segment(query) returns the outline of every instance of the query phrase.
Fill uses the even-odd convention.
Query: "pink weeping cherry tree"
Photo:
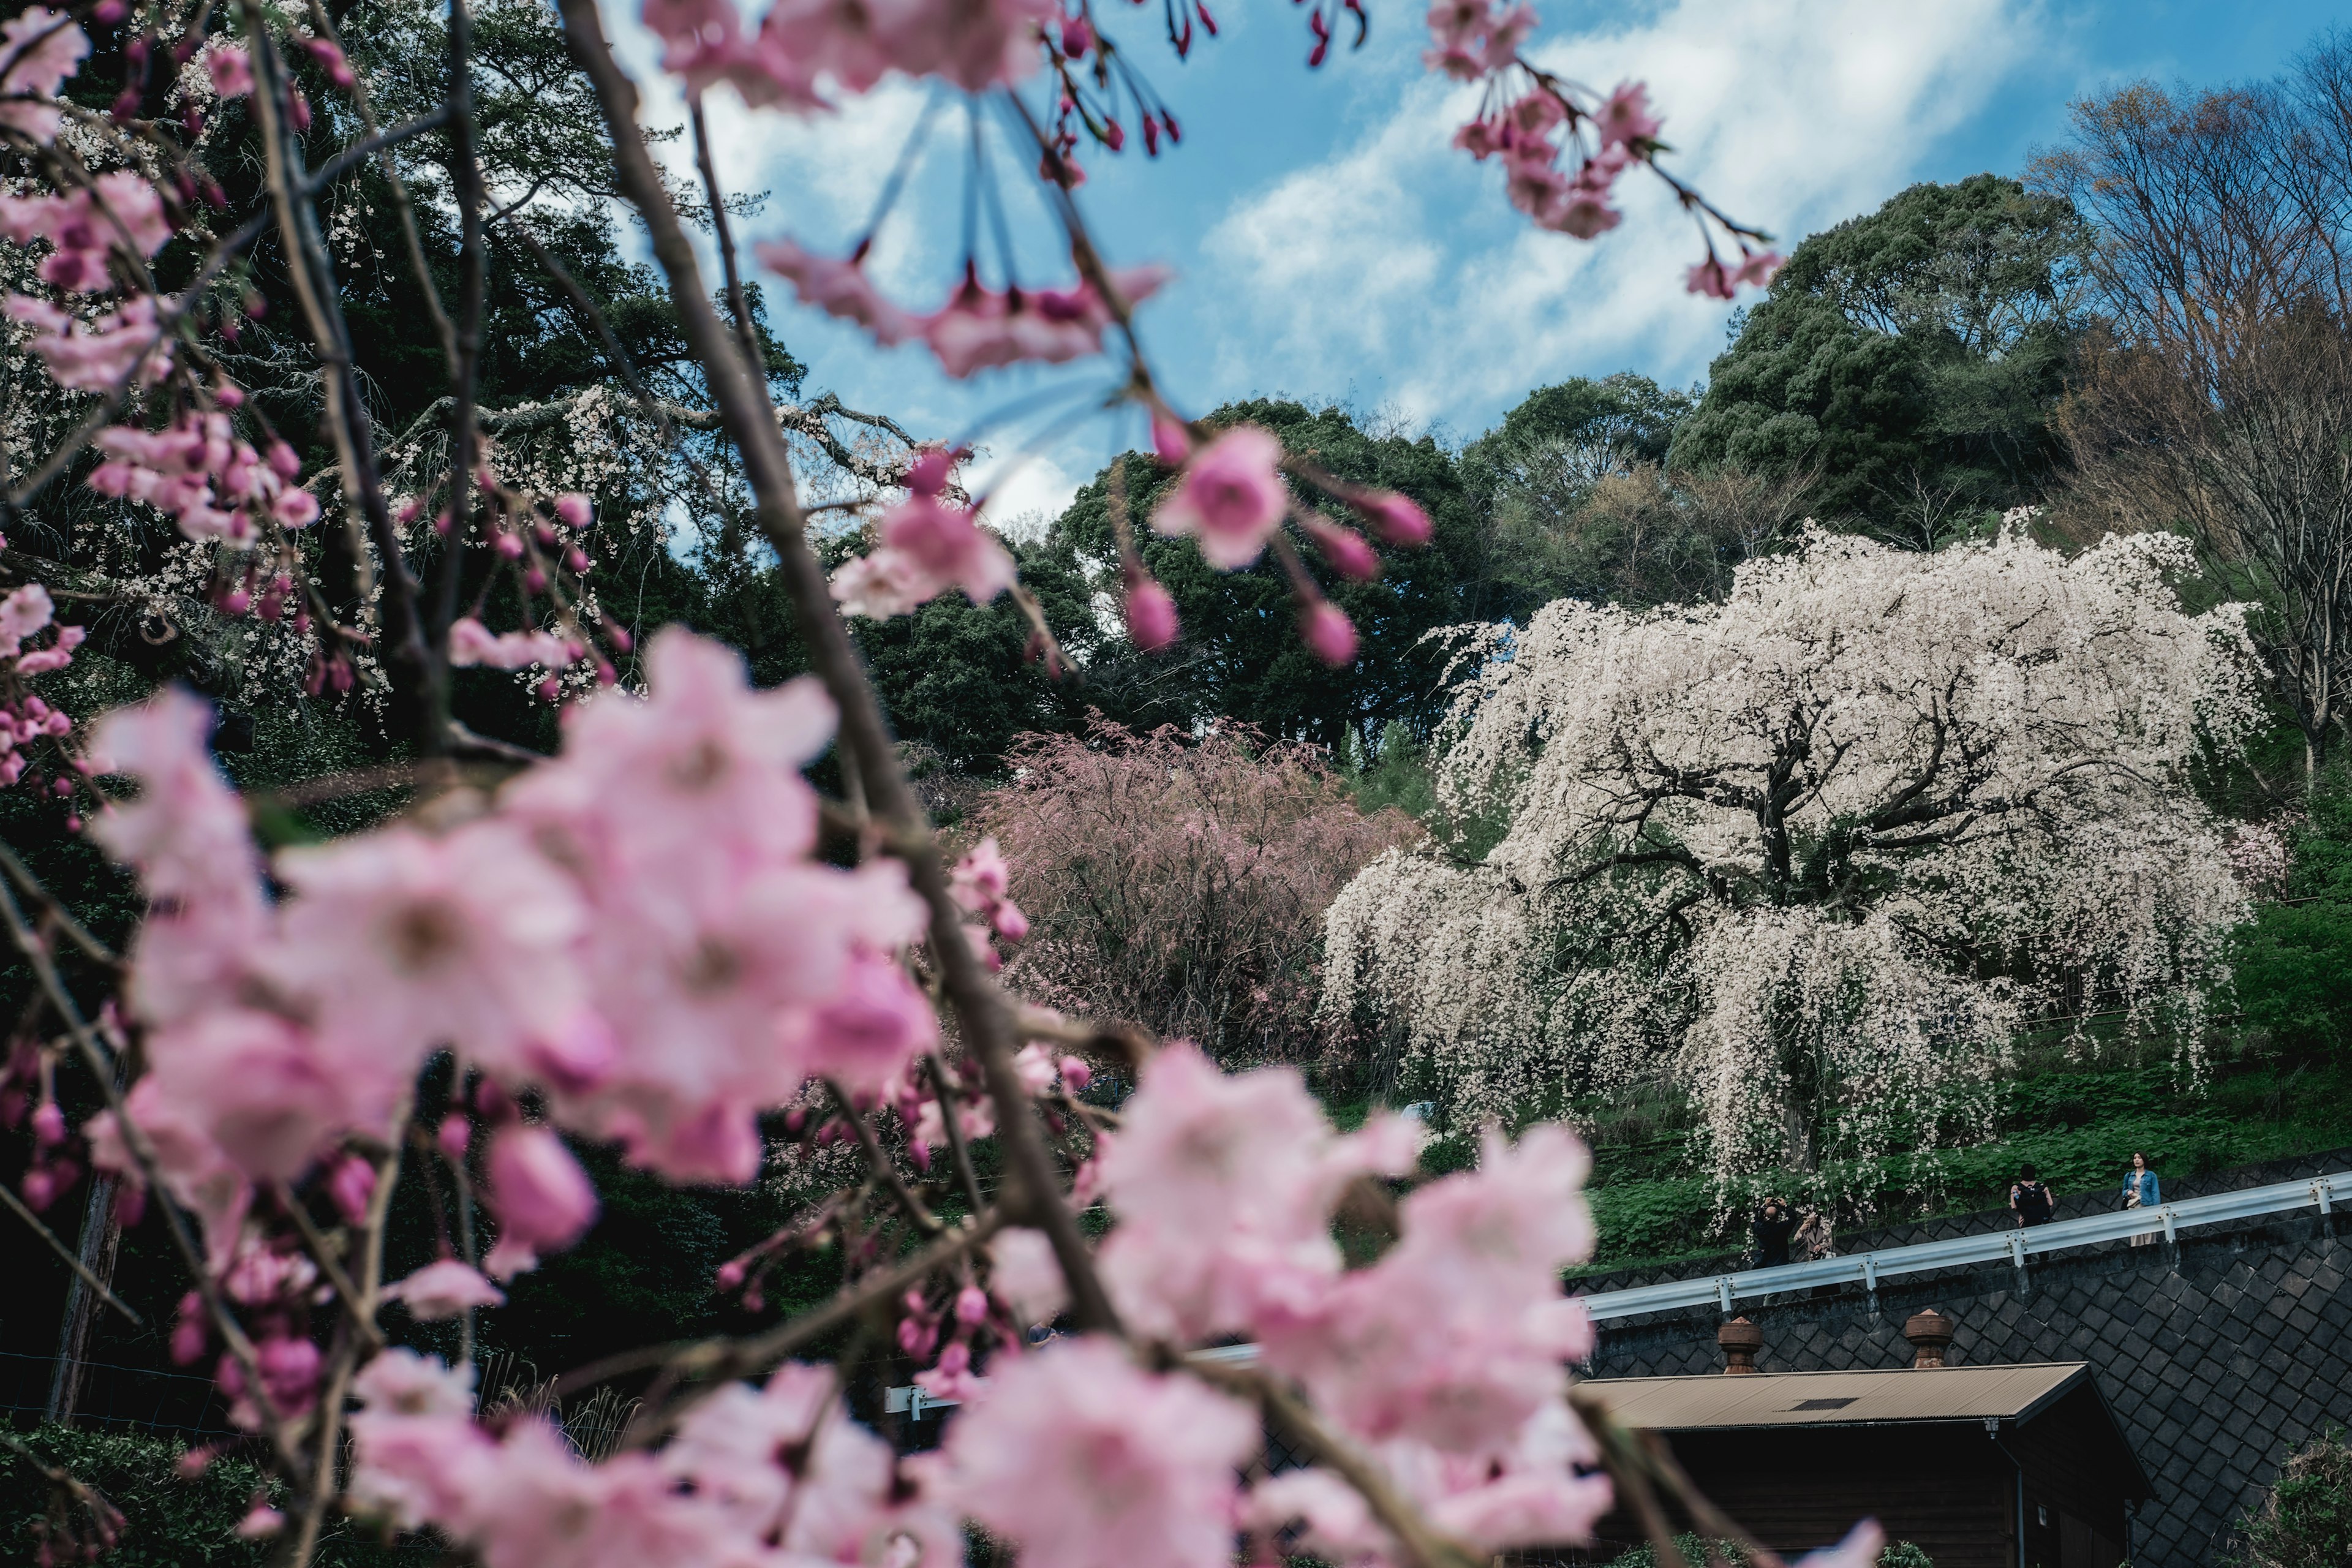
[[[1335,663],[1355,645],[1300,549],[1346,574],[1378,570],[1376,546],[1307,502],[1319,492],[1392,550],[1427,538],[1419,509],[1286,455],[1266,432],[1192,422],[1159,390],[1137,315],[1161,275],[1112,265],[1081,216],[1079,149],[1172,148],[1180,122],[1087,0],[778,0],[754,26],[727,0],[646,0],[643,16],[687,95],[720,282],[711,284],[593,0],[561,0],[562,38],[602,118],[618,192],[644,226],[708,408],[667,407],[615,353],[622,391],[656,439],[716,429],[696,482],[735,487],[775,556],[814,674],[761,690],[730,647],[674,627],[635,650],[587,584],[598,510],[479,405],[488,204],[468,0],[449,6],[438,101],[394,124],[320,4],[24,8],[0,26],[9,368],[8,532],[42,494],[68,486],[170,520],[213,609],[291,639],[284,680],[379,692],[414,761],[304,785],[310,800],[404,785],[409,805],[367,831],[267,854],[208,749],[209,709],[176,689],[79,722],[34,690],[77,654],[38,552],[0,548],[5,769],[137,877],[146,912],[117,954],[11,854],[0,854],[0,911],[39,993],[10,1073],[31,1148],[18,1210],[32,1220],[88,1175],[175,1248],[189,1278],[170,1346],[215,1377],[251,1454],[283,1483],[240,1527],[299,1568],[339,1514],[436,1535],[457,1559],[501,1567],[958,1563],[976,1525],[1036,1568],[1202,1568],[1296,1548],[1352,1563],[1464,1568],[1512,1548],[1582,1540],[1616,1500],[1673,1555],[1662,1498],[1720,1537],[1740,1532],[1571,1382],[1593,1330],[1559,1275],[1591,1248],[1581,1147],[1556,1125],[1488,1136],[1475,1170],[1418,1182],[1416,1128],[1385,1116],[1342,1135],[1290,1069],[1224,1074],[1192,1044],[1026,1002],[997,974],[1025,929],[1000,857],[942,858],[841,617],[899,613],[939,593],[1023,594],[947,443],[826,444],[824,415],[773,401],[699,110],[704,92],[810,116],[893,75],[933,79],[1021,128],[1074,273],[1060,288],[990,287],[976,257],[928,314],[886,297],[861,265],[772,237],[750,252],[812,304],[891,342],[921,341],[953,376],[1018,362],[1107,361],[1176,484],[1148,522],[1234,569],[1273,551],[1297,586],[1302,637]],[[471,1329],[515,1278],[583,1237],[600,1201],[571,1143],[589,1140],[674,1183],[751,1183],[772,1154],[779,1138],[855,1152],[849,1187],[719,1271],[748,1304],[777,1254],[822,1230],[842,1241],[839,1294],[753,1333],[625,1352],[566,1373],[566,1391],[624,1383],[643,1398],[618,1452],[592,1464],[537,1415],[480,1407]],[[1777,258],[1660,166],[1660,123],[1639,83],[1591,93],[1528,59],[1529,8],[1440,0],[1428,61],[1482,95],[1458,139],[1538,225],[1587,240],[1617,225],[1613,185],[1638,166],[1670,184],[1706,240],[1690,288],[1717,297],[1768,276]],[[391,191],[447,375],[446,462],[373,427],[322,212],[337,179],[372,162]],[[302,350],[278,371],[314,392],[333,463],[311,475],[228,368],[244,257],[267,240],[287,269]],[[844,1369],[812,1357],[852,1322],[880,1322],[960,1412],[936,1453],[905,1458],[849,1413]],[[565,705],[559,749],[538,756],[451,718],[453,668],[506,668]],[[809,442],[865,487],[876,544],[826,576],[813,548]],[[424,136],[443,149],[452,266],[429,267],[400,160]],[[429,1189],[445,1255],[386,1279],[386,1216],[404,1180]],[[1151,649],[1182,636],[1120,514],[1127,629]],[[261,190],[240,216],[213,126],[236,103],[253,127]],[[465,1326],[455,1365],[392,1343],[389,1307]],[[1339,1208],[1383,1208],[1391,1244],[1351,1268],[1332,1239]],[[1309,0],[1310,66],[1370,23],[1358,0]],[[1178,56],[1217,29],[1202,0],[1165,8]],[[92,28],[120,40],[121,84],[85,79]],[[1115,1110],[1082,1094],[1110,1060],[1138,1086]],[[104,1109],[69,1124],[56,1086],[76,1073]],[[89,1550],[107,1544],[115,1516],[82,1487]],[[830,752],[850,788],[826,799],[804,771]],[[1268,1430],[1308,1462],[1276,1475],[1260,1461]],[[1239,1337],[1259,1347],[1249,1363],[1190,1353]],[[1833,1559],[1861,1568],[1878,1547],[1864,1525]],[[609,346],[593,299],[541,257]],[[993,1191],[974,1175],[981,1141],[999,1145]]]

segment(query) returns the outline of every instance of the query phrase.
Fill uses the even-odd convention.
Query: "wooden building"
[[[2151,1495],[2148,1481],[2084,1363],[2071,1363],[1601,1380],[1581,1386],[1606,1400],[1625,1425],[1660,1433],[1700,1489],[1765,1544],[1787,1554],[1833,1544],[1861,1518],[1876,1517],[1891,1540],[1915,1542],[1941,1568],[2118,1568],[2130,1552],[2128,1505]],[[1602,1521],[1601,1561],[1640,1538],[1639,1526],[1621,1513]]]

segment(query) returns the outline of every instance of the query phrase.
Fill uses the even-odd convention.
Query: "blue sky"
[[[1154,160],[1090,154],[1081,202],[1115,264],[1166,262],[1178,279],[1143,309],[1148,353],[1178,406],[1197,414],[1232,397],[1277,393],[1348,405],[1404,430],[1473,437],[1536,385],[1627,368],[1687,385],[1721,347],[1728,308],[1687,297],[1679,278],[1698,247],[1687,220],[1638,181],[1622,227],[1592,245],[1533,231],[1502,200],[1498,175],[1447,146],[1464,93],[1422,71],[1421,0],[1370,0],[1372,41],[1309,73],[1303,16],[1281,0],[1220,0],[1222,35],[1177,65],[1158,37],[1159,5],[1097,0],[1097,14],[1138,59],[1186,127],[1184,145]],[[2062,135],[2068,100],[2136,76],[2210,83],[2273,74],[2339,13],[2302,0],[1664,0],[1624,5],[1541,1],[1536,53],[1554,68],[1604,88],[1628,77],[1647,80],[1681,172],[1732,213],[1792,241],[1876,205],[1914,181],[2019,170],[2034,147]],[[778,286],[777,321],[819,388],[895,416],[918,434],[981,437],[1001,479],[994,510],[1004,524],[1049,514],[1137,430],[1108,419],[996,418],[1006,406],[1102,384],[1083,368],[1016,368],[955,384],[918,346],[879,353],[856,333],[802,309]],[[747,112],[720,89],[709,103],[723,180],[769,197],[744,237],[793,236],[814,248],[846,249],[928,97],[925,89],[895,81],[822,119]],[[877,274],[907,305],[928,309],[944,296],[959,266],[967,131],[961,104],[949,105],[873,259]],[[998,166],[1024,282],[1052,284],[1070,276],[1045,213],[1009,155]],[[633,26],[634,0],[607,0],[625,55],[645,79],[656,47]],[[677,123],[683,111],[649,79],[649,121]]]

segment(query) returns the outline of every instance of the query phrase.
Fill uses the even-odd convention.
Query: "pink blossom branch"
[[[970,947],[926,818],[907,782],[880,710],[806,537],[787,451],[764,395],[710,305],[696,258],[637,129],[637,91],[614,61],[592,0],[561,0],[568,46],[594,87],[614,146],[620,187],[647,226],[656,259],[665,271],[688,347],[704,367],[728,432],[737,445],[758,506],[757,522],[775,550],[814,668],[839,710],[841,737],[856,758],[876,814],[894,828],[912,887],[929,910],[929,942],[946,990],[982,1068],[1016,1187],[1017,1211],[1047,1236],[1070,1288],[1072,1320],[1081,1329],[1117,1331],[1118,1317],[1092,1266],[1091,1255],[1059,1191],[1058,1174],[1015,1065],[1011,1008]]]
[[[262,1379],[255,1346],[231,1311],[181,1210],[163,1179],[160,1163],[145,1132],[130,1115],[107,1050],[82,1016],[46,946],[26,922],[14,894],[0,885],[0,917],[6,920],[14,942],[33,969],[42,990],[66,1026],[93,1079],[98,1081],[124,1143],[149,1191],[163,1213],[170,1232],[209,1315],[239,1367],[249,1394],[281,1457],[300,1470],[300,1455]]]
[[[562,1375],[553,1385],[559,1395],[640,1372],[662,1368],[700,1380],[702,1388],[768,1370],[877,1304],[889,1300],[981,1247],[1011,1222],[999,1208],[977,1215],[888,1268],[872,1272],[839,1291],[823,1306],[798,1316],[759,1336],[646,1347],[605,1357]]]
[[[1213,1384],[1255,1401],[1280,1435],[1349,1483],[1364,1500],[1377,1520],[1397,1542],[1407,1568],[1486,1568],[1478,1557],[1427,1523],[1419,1510],[1398,1491],[1377,1464],[1322,1422],[1313,1410],[1276,1381],[1256,1368],[1170,1358],[1173,1364]]]
[[[848,1124],[868,1164],[901,1208],[926,1236],[936,1236],[945,1228],[944,1224],[923,1205],[905,1181],[882,1148],[869,1120],[837,1082],[828,1079],[825,1087],[836,1103],[841,1118]]]

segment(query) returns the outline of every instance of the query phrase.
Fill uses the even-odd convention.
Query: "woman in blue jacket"
[[[2126,1209],[2158,1207],[2161,1202],[2159,1183],[2157,1174],[2147,1164],[2144,1152],[2136,1150],[2131,1157],[2131,1166],[2124,1174],[2122,1185],[2123,1205]],[[2155,1238],[2153,1233],[2144,1233],[2131,1237],[2131,1245],[2135,1247],[2151,1244]]]

